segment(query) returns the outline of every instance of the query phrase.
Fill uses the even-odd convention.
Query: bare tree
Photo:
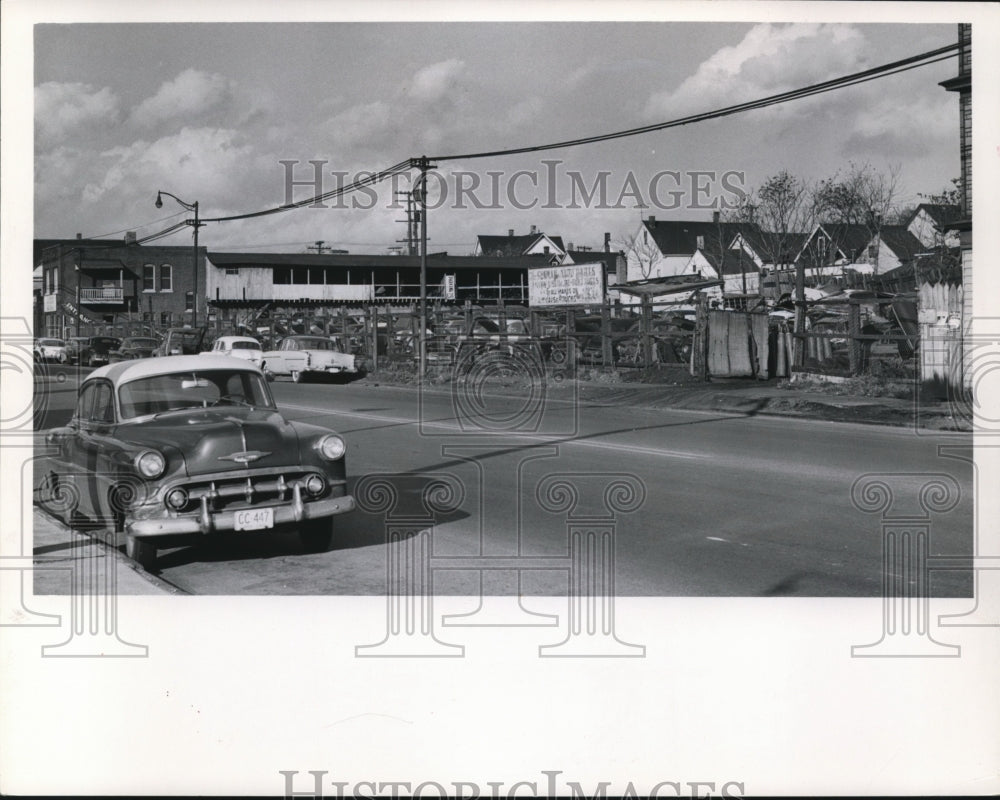
[[[748,242],[763,262],[777,268],[786,267],[794,263],[803,235],[812,231],[816,220],[816,207],[813,187],[803,180],[783,170],[777,174],[766,179],[757,190],[747,193],[742,203],[728,215],[731,220],[740,224]]]
[[[891,165],[886,172],[879,172],[867,163],[860,166],[852,162],[843,176],[839,173],[819,183],[814,193],[814,202],[819,220],[827,224],[827,229],[831,236],[830,254],[842,249],[853,228],[862,230],[868,242],[879,237],[882,227],[896,216],[896,199],[899,176],[901,169],[899,165]],[[877,250],[873,262],[874,274],[878,273]],[[846,254],[852,258],[858,254]]]
[[[626,277],[633,266],[637,267],[643,279],[649,279],[656,265],[662,258],[662,253],[644,224],[641,229],[633,234],[626,234],[619,237],[616,241],[618,248],[625,254],[626,262]]]

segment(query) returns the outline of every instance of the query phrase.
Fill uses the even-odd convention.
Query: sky
[[[158,189],[199,204],[202,219],[266,210],[338,187],[338,172],[350,180],[412,157],[465,154],[544,144],[650,124],[786,91],[950,44],[957,38],[954,24],[567,22],[39,24],[34,27],[35,237],[150,235],[187,216],[169,197],[160,210],[153,206]],[[437,161],[430,186],[429,251],[471,254],[478,234],[528,233],[532,225],[577,246],[602,247],[605,231],[620,243],[644,218],[709,219],[713,207],[783,169],[812,182],[866,163],[882,173],[899,169],[898,203],[906,206],[943,189],[959,174],[958,99],[937,84],[958,72],[955,58],[890,77],[784,105],[615,141],[539,153]],[[383,253],[406,236],[405,213],[393,192],[410,188],[409,179],[385,182],[334,207],[306,208],[248,220],[207,223],[199,238],[209,249],[302,252],[317,241],[356,253]],[[180,245],[191,241],[188,227],[160,241]],[[606,190],[586,199],[602,179]]]

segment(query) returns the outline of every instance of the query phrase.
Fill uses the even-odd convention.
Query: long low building
[[[253,308],[268,304],[293,305],[313,305],[374,302],[392,304],[412,303],[420,297],[420,256],[402,255],[294,254],[210,252],[206,255],[208,264],[206,286],[209,304],[221,308]],[[528,270],[567,262],[567,256],[548,254],[502,257],[429,254],[427,258],[427,297],[441,301],[487,303],[500,301],[525,303],[528,299]],[[587,252],[587,261],[604,263],[606,273],[616,275],[618,266],[617,253]]]

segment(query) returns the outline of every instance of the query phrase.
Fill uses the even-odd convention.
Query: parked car
[[[210,351],[206,351],[201,355],[221,355],[242,358],[260,366],[262,359],[262,349],[260,344],[255,338],[243,336],[220,336],[214,343]]]
[[[35,340],[33,349],[35,360],[40,361],[66,363],[68,359],[65,340],[50,338],[40,338]]]
[[[167,330],[161,343],[151,354],[155,357],[174,355],[195,355],[201,352],[206,332],[204,327],[195,328],[185,327],[171,328]]]
[[[363,364],[357,356],[343,352],[338,342],[322,336],[300,335],[291,335],[281,340],[276,349],[264,352],[261,367],[265,375],[270,381],[279,376],[288,376],[297,383],[317,375],[330,375],[346,373],[355,374],[363,371]]]
[[[100,366],[109,363],[111,351],[118,349],[122,340],[118,338],[107,336],[93,336],[80,340],[79,349],[75,353],[76,363],[88,366]]]
[[[151,337],[128,337],[122,340],[118,348],[109,352],[109,363],[150,357],[152,353],[159,345],[159,340]]]
[[[71,498],[64,515],[113,521],[116,544],[124,544],[128,555],[148,570],[155,565],[158,547],[185,545],[225,531],[248,532],[296,525],[303,545],[310,551],[327,550],[333,539],[333,518],[356,507],[346,491],[345,440],[327,428],[299,421],[288,421],[279,413],[261,372],[252,363],[227,357],[174,356],[117,363],[95,370],[81,385],[75,412],[67,426],[51,430],[46,441],[57,448],[39,488],[41,497]]]
[[[86,349],[90,337],[72,337],[66,340],[66,350],[68,363],[77,364],[82,364],[81,353]]]

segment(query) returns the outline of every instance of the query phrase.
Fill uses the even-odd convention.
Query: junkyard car
[[[92,336],[80,342],[79,350],[76,354],[77,363],[81,365],[96,366],[108,364],[111,351],[119,348],[121,340],[115,337],[103,336]]]
[[[259,366],[262,360],[262,351],[260,343],[254,338],[242,336],[222,336],[215,341],[211,349],[201,355],[221,355],[242,358]]]
[[[296,383],[317,375],[332,375],[344,373],[355,374],[362,370],[362,366],[355,355],[342,352],[340,345],[331,339],[320,336],[302,335],[291,335],[281,340],[276,349],[263,352],[262,370],[269,380],[277,376],[289,376]]]
[[[195,355],[201,352],[206,331],[204,327],[198,328],[183,327],[168,329],[164,335],[163,340],[157,348],[151,353],[155,357],[175,355]]]
[[[35,341],[34,348],[34,356],[37,361],[53,361],[65,364],[68,358],[67,354],[66,344],[62,339],[48,338],[40,338]]]
[[[310,551],[326,550],[332,542],[334,516],[354,509],[354,499],[346,493],[345,441],[331,430],[303,422],[286,420],[277,410],[262,373],[249,362],[226,357],[177,356],[123,362],[98,369],[82,383],[75,412],[67,426],[51,430],[46,441],[59,451],[51,457],[39,490],[42,496],[70,498],[65,514],[110,522],[114,526],[116,544],[125,544],[128,555],[148,570],[155,564],[158,548],[179,546],[224,531],[258,531],[285,525],[296,525],[303,545]]]
[[[153,351],[159,344],[159,340],[151,337],[128,337],[122,340],[118,348],[109,352],[109,363],[150,357]]]

